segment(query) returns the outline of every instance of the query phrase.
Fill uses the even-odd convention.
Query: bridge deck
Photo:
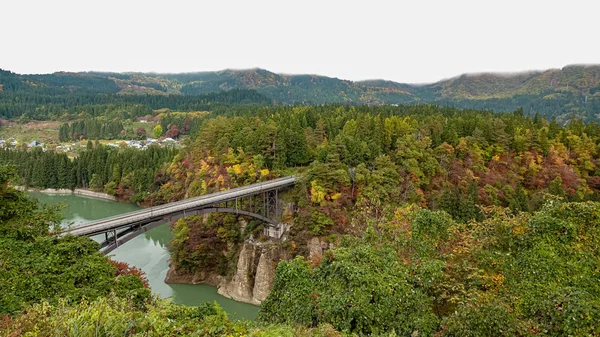
[[[185,210],[196,209],[209,206],[243,197],[254,195],[294,185],[296,181],[295,175],[264,182],[250,185],[179,201],[158,206],[122,214],[115,216],[98,220],[93,222],[64,231],[60,234],[70,234],[80,236],[88,236],[102,233],[126,227],[138,223],[153,221]]]

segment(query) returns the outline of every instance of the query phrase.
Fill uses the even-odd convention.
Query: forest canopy
[[[2,204],[4,256],[20,260],[11,264],[11,273],[39,267],[32,262],[42,258],[41,250],[56,258],[51,267],[66,271],[62,285],[49,288],[55,292],[29,291],[53,282],[46,269],[20,282],[14,297],[6,297],[4,313],[12,313],[8,329],[46,329],[57,334],[60,312],[68,311],[71,319],[87,319],[84,313],[104,311],[131,335],[160,330],[160,326],[149,328],[148,317],[169,316],[164,325],[181,335],[274,334],[289,335],[516,336],[539,335],[564,336],[597,336],[600,317],[599,250],[600,126],[574,117],[565,124],[538,114],[528,115],[521,109],[506,113],[425,105],[407,106],[258,106],[239,105],[205,114],[196,131],[180,149],[150,147],[145,150],[107,147],[93,141],[74,158],[41,149],[10,149],[0,151],[0,162],[13,166],[3,171],[3,199],[16,201]],[[147,298],[138,278],[122,286],[113,267],[95,252],[95,244],[81,238],[48,236],[48,225],[57,222],[50,211],[40,211],[19,192],[12,190],[6,182],[39,187],[95,188],[144,205],[157,205],[294,174],[300,183],[281,197],[295,208],[282,219],[291,225],[279,247],[291,259],[278,263],[272,292],[262,305],[257,323],[233,323],[216,306],[204,305],[190,310]],[[231,248],[252,237],[253,242],[263,243],[258,224],[248,222],[244,229],[236,215],[218,215],[207,217],[189,217],[172,224],[174,235],[170,247],[173,267],[193,273],[214,272],[227,278],[239,251]],[[315,239],[326,248],[321,255],[311,254],[310,240]],[[88,277],[79,266],[80,261],[99,266]],[[172,114],[170,125],[180,124],[186,118]],[[24,220],[44,218],[37,226]],[[12,286],[6,277],[1,287]],[[58,300],[65,292],[71,300]]]

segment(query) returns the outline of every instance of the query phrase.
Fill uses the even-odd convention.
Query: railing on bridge
[[[80,226],[66,230],[61,234],[70,234],[80,236],[89,236],[106,233],[108,242],[108,233],[113,233],[115,244],[118,245],[118,230],[128,229],[129,233],[139,231],[142,227],[152,223],[164,223],[164,219],[170,219],[188,215],[202,213],[199,211],[210,209],[235,210],[243,210],[241,203],[245,200],[244,207],[251,210],[239,212],[252,216],[278,227],[278,191],[294,185],[296,181],[295,175],[255,184],[179,201],[145,209],[122,214],[102,219]],[[235,208],[229,207],[228,202],[235,202]],[[253,211],[263,212],[264,216]],[[258,196],[259,200],[252,201]],[[226,207],[221,207],[224,203]]]

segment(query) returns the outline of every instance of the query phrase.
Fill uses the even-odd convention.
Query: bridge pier
[[[118,238],[116,230],[117,229],[113,230],[113,236],[115,243],[115,247],[118,248],[119,246]]]

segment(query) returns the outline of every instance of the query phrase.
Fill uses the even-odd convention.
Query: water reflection
[[[215,287],[204,285],[169,285],[164,282],[168,269],[169,255],[167,247],[172,235],[168,224],[164,224],[148,231],[124,244],[110,254],[113,259],[125,262],[142,269],[146,274],[153,292],[163,297],[172,297],[175,303],[187,305],[196,305],[204,301],[217,301],[231,317],[254,319],[258,312],[258,307],[251,305],[230,300],[218,295]],[[64,220],[63,224],[73,223],[74,226],[80,225],[89,221],[140,209],[136,205],[119,203],[107,200],[91,198],[77,195],[50,195],[34,192],[28,193],[44,204],[53,204],[60,203],[67,206],[63,211]],[[104,235],[99,235],[92,238],[97,241],[104,240]]]
[[[144,233],[145,238],[152,241],[153,243],[162,247],[167,247],[168,244],[172,237],[172,234],[170,230],[169,224],[165,224],[155,228],[157,230],[151,230]]]

